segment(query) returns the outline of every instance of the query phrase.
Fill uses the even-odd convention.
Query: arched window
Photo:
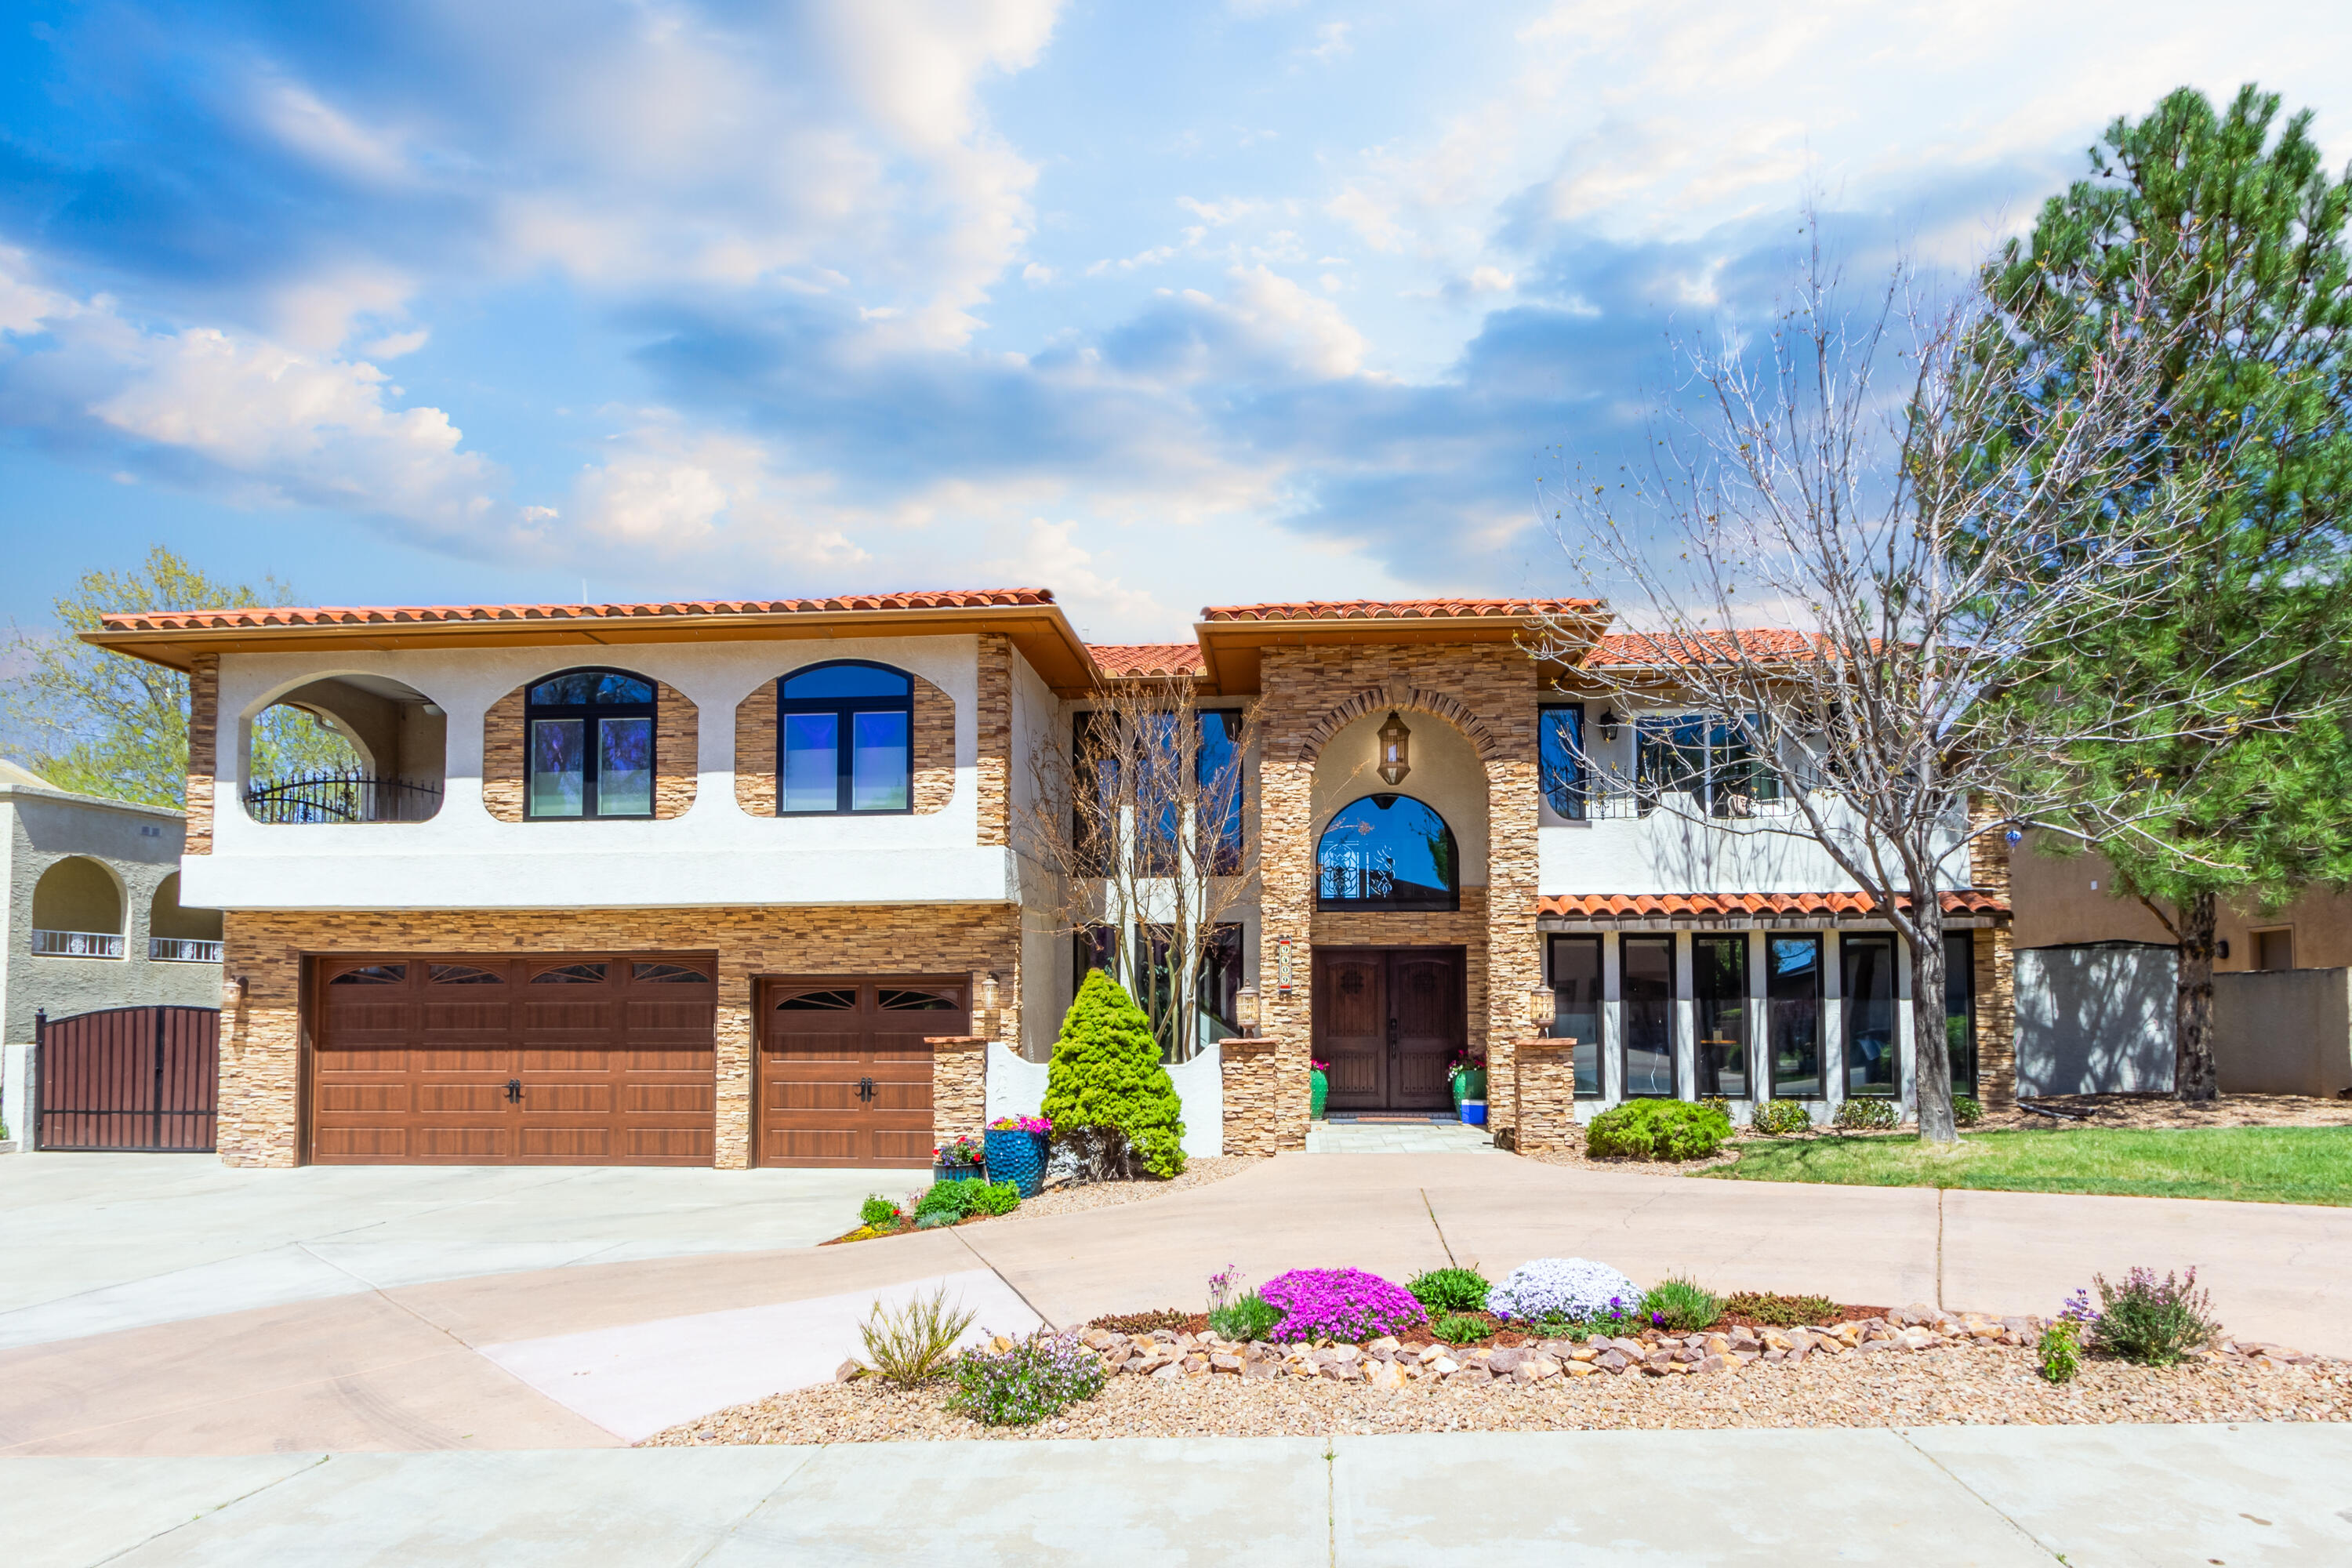
[[[912,810],[911,771],[912,680],[906,672],[866,661],[840,661],[803,668],[778,680],[779,815],[904,814]]]
[[[1459,865],[1455,841],[1446,822],[1426,804],[1402,795],[1386,794],[1364,797],[1336,814],[1318,846],[1318,908],[1331,910],[1451,910],[1458,909]]]
[[[116,876],[96,860],[71,856],[49,865],[35,884],[32,904],[32,952],[54,956],[120,959],[123,956],[124,901]]]
[[[562,672],[533,684],[527,692],[528,816],[534,819],[651,817],[654,809],[656,703],[655,684],[642,677],[616,670],[588,668]]]

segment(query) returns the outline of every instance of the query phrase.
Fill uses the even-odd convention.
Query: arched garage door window
[[[1455,841],[1444,819],[1424,803],[1408,796],[1394,794],[1366,796],[1337,813],[1318,844],[1318,908],[1327,910],[1454,910],[1459,907],[1459,862]]]

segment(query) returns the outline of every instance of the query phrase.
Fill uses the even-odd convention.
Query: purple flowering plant
[[[1023,1132],[1035,1135],[1045,1135],[1051,1132],[1053,1124],[1051,1119],[1044,1116],[1011,1116],[998,1119],[989,1124],[989,1131]]]
[[[979,1139],[965,1133],[934,1148],[934,1162],[942,1165],[975,1165],[983,1162],[985,1154],[984,1143]]]
[[[1401,1331],[1426,1321],[1423,1305],[1405,1289],[1370,1272],[1351,1268],[1292,1270],[1266,1282],[1258,1294],[1282,1315],[1272,1332],[1277,1340],[1358,1342]]]

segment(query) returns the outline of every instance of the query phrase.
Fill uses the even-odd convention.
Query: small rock
[[[1385,1393],[1394,1393],[1402,1390],[1409,1379],[1402,1366],[1393,1360],[1383,1357],[1371,1363],[1365,1370],[1364,1379],[1373,1389]]]
[[[860,1363],[854,1359],[844,1361],[837,1366],[833,1375],[833,1380],[836,1383],[845,1383],[855,1380],[861,1374],[862,1369]]]
[[[1600,1369],[1595,1363],[1571,1361],[1560,1364],[1560,1371],[1566,1375],[1571,1377],[1583,1377],[1592,1375]]]
[[[1360,1358],[1363,1352],[1359,1345],[1343,1343],[1330,1348],[1329,1355],[1343,1363],[1353,1362]]]
[[[1110,1348],[1114,1338],[1110,1331],[1097,1327],[1087,1331],[1082,1341],[1089,1348],[1099,1351]]]
[[[1518,1349],[1507,1347],[1495,1350],[1486,1359],[1486,1363],[1494,1375],[1502,1376],[1514,1373],[1528,1357],[1528,1352]]]
[[[1242,1374],[1244,1380],[1269,1380],[1278,1376],[1279,1364],[1266,1358],[1244,1362]]]
[[[1597,1359],[1601,1352],[1591,1344],[1588,1342],[1570,1346],[1566,1352],[1566,1358],[1578,1363],[1589,1363]]]
[[[1707,1354],[1719,1356],[1727,1352],[1731,1348],[1731,1342],[1728,1338],[1721,1334],[1707,1335],[1703,1341],[1701,1347]]]
[[[1184,1374],[1181,1363],[1170,1362],[1160,1365],[1149,1374],[1153,1380],[1171,1383],[1181,1380]]]
[[[1483,1364],[1473,1363],[1464,1365],[1452,1380],[1457,1383],[1486,1383],[1494,1380],[1494,1374]]]
[[[1696,1371],[1703,1373],[1715,1373],[1727,1370],[1732,1363],[1726,1355],[1713,1353],[1706,1355],[1697,1364]]]
[[[1550,1356],[1537,1354],[1527,1356],[1517,1363],[1513,1373],[1520,1382],[1530,1384],[1539,1383],[1561,1374],[1562,1363]]]
[[[1238,1375],[1245,1363],[1240,1357],[1224,1353],[1217,1353],[1210,1357],[1211,1373]]]
[[[1446,1355],[1441,1354],[1433,1359],[1425,1361],[1424,1364],[1441,1377],[1450,1377],[1459,1373],[1462,1364]]]
[[[1634,1363],[1621,1351],[1612,1348],[1598,1357],[1598,1363],[1610,1372],[1622,1373]]]
[[[1373,1341],[1364,1347],[1369,1352],[1384,1356],[1392,1354],[1401,1348],[1399,1341],[1392,1335],[1384,1335]]]

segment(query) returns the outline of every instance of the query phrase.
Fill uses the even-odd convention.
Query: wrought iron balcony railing
[[[150,937],[148,955],[151,961],[183,963],[216,963],[223,962],[223,942],[215,940]]]
[[[120,933],[101,933],[35,928],[32,931],[31,951],[35,955],[110,959],[122,959],[125,955],[124,939]]]
[[[245,806],[253,820],[268,824],[344,823],[414,823],[427,820],[440,809],[442,786],[355,773],[320,773],[253,784],[244,793]]]

